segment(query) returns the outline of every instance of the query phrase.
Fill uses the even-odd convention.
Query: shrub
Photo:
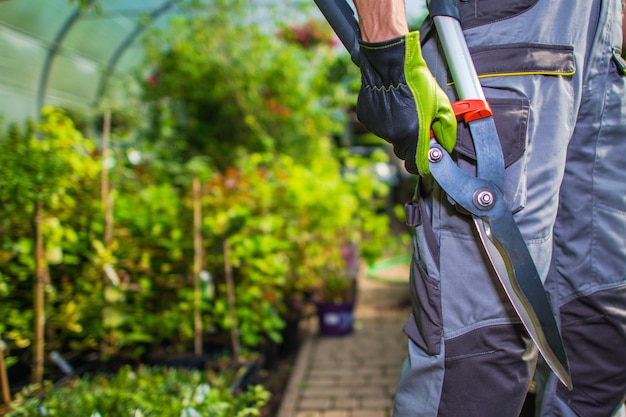
[[[224,417],[245,417],[260,416],[261,411],[268,401],[271,394],[260,386],[251,386],[233,394],[225,374],[215,375],[194,370],[144,367],[134,370],[129,367],[123,367],[115,375],[99,375],[78,379],[63,387],[53,388],[48,384],[47,389],[42,399],[30,396],[27,390],[18,395],[11,405],[11,411],[5,416],[10,417],[66,416],[105,417],[137,417],[141,416],[168,417],[190,417],[201,416]]]

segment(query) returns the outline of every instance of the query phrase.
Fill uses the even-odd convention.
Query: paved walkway
[[[319,336],[316,317],[309,319],[302,328],[305,333],[287,389],[277,417],[390,417],[397,377],[406,352],[406,337],[402,332],[402,327],[410,312],[408,289],[408,269],[391,271],[396,274],[407,276],[406,283],[395,281],[391,283],[374,282],[364,277],[360,278],[354,330],[350,335],[335,337]]]

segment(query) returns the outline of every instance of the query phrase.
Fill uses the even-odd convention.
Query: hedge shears
[[[454,203],[463,208],[471,217],[483,248],[501,285],[521,322],[546,362],[564,385],[571,390],[572,385],[567,358],[557,323],[539,274],[522,235],[504,198],[504,159],[492,112],[481,86],[461,28],[459,13],[452,0],[429,0],[428,5],[429,13],[435,25],[459,100],[451,104],[458,119],[468,125],[475,148],[477,164],[477,176],[472,176],[462,171],[456,164],[449,153],[436,141],[432,139],[428,156],[431,173],[437,183]],[[359,66],[359,26],[352,7],[344,0],[315,0],[318,7],[350,54],[353,62]]]

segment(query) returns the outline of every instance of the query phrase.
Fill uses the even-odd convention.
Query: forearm
[[[405,35],[409,31],[406,17],[405,0],[354,0],[358,15],[362,39],[367,42],[379,42]]]

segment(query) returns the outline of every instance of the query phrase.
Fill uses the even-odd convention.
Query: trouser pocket
[[[404,331],[411,340],[425,352],[430,355],[438,355],[441,351],[443,324],[441,302],[441,291],[438,273],[439,249],[422,200],[418,202],[411,202],[406,205],[407,223],[415,229],[413,257],[411,262],[410,279],[410,285],[412,304],[412,316],[404,327]]]
[[[481,81],[486,99],[491,107],[502,150],[506,170],[505,175],[505,199],[510,209],[515,213],[525,207],[528,196],[529,147],[537,149],[537,145],[531,146],[529,132],[537,132],[537,123],[551,123],[542,117],[540,108],[549,101],[543,97],[529,96],[533,86],[540,82],[548,87],[547,81],[566,80],[576,71],[572,45],[559,45],[528,43],[482,46],[469,49]],[[456,149],[459,167],[471,174],[475,174],[476,155],[470,130],[465,123],[459,123]],[[558,91],[572,87],[566,82],[559,86]],[[535,137],[547,142],[542,133]],[[531,108],[535,116],[531,121]]]
[[[458,7],[463,28],[467,29],[510,18],[517,16],[525,12],[535,5],[540,0],[516,0],[503,2],[502,0],[464,0],[456,2]]]

